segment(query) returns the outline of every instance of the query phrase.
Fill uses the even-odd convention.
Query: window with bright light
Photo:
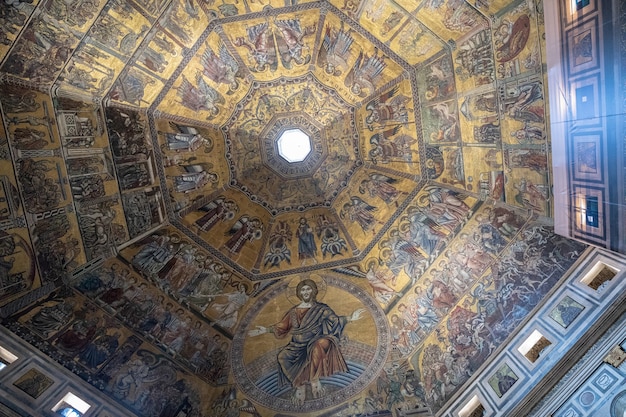
[[[309,136],[300,129],[291,129],[283,132],[277,141],[279,155],[289,162],[291,163],[304,161],[311,151],[311,142]]]
[[[57,411],[57,413],[64,417],[81,417],[82,415],[80,412],[75,409],[71,407],[67,406]]]
[[[70,392],[69,392],[51,409],[59,415],[65,417],[80,417],[92,406],[86,402],[76,395]]]
[[[594,290],[597,291],[604,287],[617,275],[618,271],[603,263],[599,262],[580,280],[585,284]]]
[[[552,343],[552,342],[545,337],[542,333],[535,329],[528,338],[518,347],[518,351],[528,359],[531,363],[535,363],[539,358],[546,350]]]
[[[12,363],[16,360],[18,359],[18,357],[6,349],[4,347],[0,346],[0,370],[4,369],[4,368]]]
[[[480,417],[485,415],[486,411],[483,405],[482,405],[478,396],[474,395],[470,400],[459,412],[459,417]]]

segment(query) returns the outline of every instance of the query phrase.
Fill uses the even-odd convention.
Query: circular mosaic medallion
[[[221,128],[226,144],[226,157],[229,167],[229,186],[240,191],[267,210],[274,216],[284,212],[299,211],[317,207],[329,207],[364,163],[361,153],[361,139],[357,125],[357,109],[345,101],[335,89],[324,84],[310,73],[296,78],[282,78],[272,81],[257,81],[239,102],[227,122]],[[302,137],[309,138],[302,145],[303,153],[292,156],[281,154],[284,133],[296,131]]]
[[[242,392],[261,405],[276,411],[287,412],[311,412],[328,408],[341,403],[364,389],[376,378],[386,361],[390,345],[390,331],[383,311],[371,296],[355,285],[332,276],[321,277],[314,275],[304,280],[296,279],[283,281],[263,295],[246,314],[233,341],[232,367],[235,380]]]
[[[587,390],[582,393],[579,398],[581,405],[588,407],[593,404],[596,398],[595,394],[591,391]]]

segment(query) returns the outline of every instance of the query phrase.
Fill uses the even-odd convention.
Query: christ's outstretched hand
[[[252,337],[261,335],[267,333],[268,333],[268,328],[267,328],[263,326],[256,326],[256,329],[249,330],[248,332],[248,336]]]
[[[348,321],[353,322],[351,321],[356,321],[360,319],[362,315],[366,310],[364,308],[360,308],[360,309],[355,310],[351,315]]]

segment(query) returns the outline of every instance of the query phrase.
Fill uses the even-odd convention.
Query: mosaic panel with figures
[[[542,1],[452,0],[211,1],[175,0],[15,2],[0,7],[0,110],[0,303],[5,327],[138,416],[325,415],[395,415],[399,409],[441,411],[577,260],[586,246],[555,235],[546,220],[553,213]],[[578,193],[601,198],[603,136],[596,123],[588,120],[574,137],[575,179],[592,183]],[[598,68],[597,29],[591,23],[567,31],[570,75]],[[275,135],[294,125],[310,135],[315,154],[298,165],[276,160]],[[580,114],[599,111],[598,78],[579,76],[568,90]],[[487,382],[497,397],[507,398],[521,373],[511,366]],[[562,302],[551,318],[565,330],[573,321],[576,302]]]

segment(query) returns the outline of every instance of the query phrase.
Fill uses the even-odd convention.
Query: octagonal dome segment
[[[276,141],[277,149],[280,156],[284,158],[287,162],[292,163],[302,162],[308,157],[311,152],[311,141],[308,135],[298,128],[292,128],[294,129],[289,129],[282,132]]]
[[[300,7],[297,13],[277,9],[271,10],[275,5],[267,7],[260,17],[256,16],[246,20],[246,24],[242,26],[241,21],[233,21],[222,24],[224,33],[239,55],[248,71],[252,74],[255,80],[264,82],[276,79],[278,74],[298,77],[307,73],[315,57],[316,43],[319,31],[319,23],[322,19],[320,8],[308,6]]]
[[[183,118],[197,120],[201,123],[210,123],[216,126],[226,123],[236,104],[246,93],[249,88],[250,80],[246,77],[247,71],[235,49],[223,36],[208,28],[207,31],[193,49],[196,54],[190,54],[181,64],[178,70],[173,73],[157,101],[157,110],[165,114]]]
[[[332,85],[345,100],[357,104],[373,95],[387,84],[407,75],[412,69],[399,55],[395,55],[386,45],[371,36],[371,34],[359,27],[350,27],[344,16],[329,12],[325,17],[321,40],[317,47],[314,71],[316,76],[327,85]]]
[[[226,153],[231,174],[230,186],[240,190],[274,214],[288,211],[318,207],[329,207],[340,191],[348,185],[350,178],[363,163],[359,148],[360,136],[356,128],[355,108],[341,98],[336,90],[321,83],[311,73],[297,78],[281,78],[268,82],[254,82],[250,91],[237,105],[227,124],[222,128],[226,139]],[[277,140],[284,131],[297,128],[309,135],[311,150],[310,154],[300,162],[289,162],[278,153]]]
[[[197,124],[177,122],[160,118],[154,120],[157,133],[156,142],[160,150],[162,166],[165,177],[165,182],[172,200],[172,211],[177,212],[183,210],[194,200],[201,198],[214,192],[225,185],[229,180],[228,166],[224,157],[225,150],[221,131]]]
[[[165,178],[171,200],[185,227],[195,230],[204,211],[221,201],[234,201],[243,216],[263,218],[263,247],[255,261],[245,248],[241,256],[226,254],[250,274],[274,274],[276,266],[270,259],[278,241],[297,229],[303,218],[327,239],[336,237],[347,245],[325,254],[332,257],[319,262],[343,262],[371,250],[370,243],[380,238],[408,197],[425,178],[435,178],[424,174],[430,129],[441,125],[429,122],[423,126],[417,73],[414,66],[433,59],[431,52],[417,51],[413,55],[401,53],[409,35],[397,31],[404,27],[422,31],[423,27],[410,18],[393,30],[398,35],[373,36],[367,25],[348,19],[335,5],[302,5],[295,14],[291,9],[267,9],[265,17],[254,15],[212,24],[173,74],[153,109],[172,120],[196,120],[213,131],[216,143],[222,141],[224,159],[210,158],[202,168],[207,172],[218,171],[220,182],[207,184],[199,192],[186,192],[177,185],[183,177],[196,175],[197,164],[183,161],[176,168],[166,167]],[[309,137],[310,153],[297,157],[281,156],[279,147],[281,134],[297,128]],[[224,239],[202,229],[195,235],[223,254]],[[432,164],[437,172],[441,155],[436,153]],[[422,34],[425,43],[438,44],[430,41],[431,34]],[[282,262],[280,270],[298,268]],[[269,44],[257,44],[265,39]]]

